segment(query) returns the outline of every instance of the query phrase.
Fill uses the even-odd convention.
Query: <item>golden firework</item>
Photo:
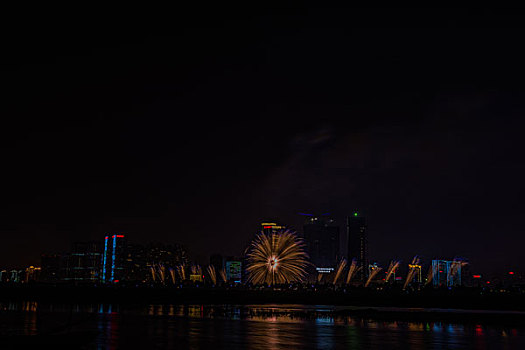
[[[270,234],[260,233],[251,244],[251,248],[247,256],[247,263],[248,281],[257,284],[267,283],[272,285],[300,281],[303,279],[306,273],[305,269],[308,263],[308,257],[304,249],[304,244],[302,240],[296,236],[293,232],[288,230],[274,232]]]

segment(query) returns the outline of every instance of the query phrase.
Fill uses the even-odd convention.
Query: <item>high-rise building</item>
[[[75,242],[72,247],[71,253],[63,259],[64,280],[69,281],[93,283],[97,282],[99,278],[101,259],[101,247],[99,242]]]
[[[126,260],[126,254],[125,256],[126,247],[125,236],[121,234],[114,234],[112,235],[105,236],[104,245],[104,252],[102,256],[102,270],[101,279],[103,283],[118,283],[121,279],[125,270]]]
[[[304,240],[306,251],[310,257],[310,261],[316,268],[318,272],[329,272],[334,270],[340,258],[340,237],[339,226],[336,225],[333,219],[324,215],[320,216],[308,215],[303,227]]]
[[[354,259],[357,261],[357,266],[360,267],[358,274],[359,279],[363,282],[368,278],[368,271],[367,226],[365,217],[361,216],[357,211],[347,218],[348,253],[348,260],[350,261]]]
[[[186,251],[180,244],[173,244],[151,243],[145,245],[128,243],[123,251],[124,257],[122,260],[123,266],[119,280],[120,281],[134,282],[138,283],[155,281],[165,283],[175,283],[174,279],[176,275],[177,267],[186,265],[188,262]]]
[[[440,287],[445,286],[449,287],[461,285],[461,276],[462,274],[461,269],[462,265],[461,261],[436,260],[432,260],[432,282],[435,287]]]

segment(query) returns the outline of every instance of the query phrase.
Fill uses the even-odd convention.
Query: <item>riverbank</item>
[[[165,287],[161,288],[141,287],[69,286],[52,286],[39,285],[35,286],[0,286],[0,301],[30,301],[72,303],[80,303],[159,304],[163,303],[176,304],[228,304],[232,305],[271,304],[336,305],[387,307],[486,310],[525,311],[525,295],[516,293],[502,293],[470,288],[447,290],[429,289],[420,291],[406,292],[398,290],[381,291],[365,289],[333,290],[272,290],[268,289],[260,290],[241,288],[183,288]]]

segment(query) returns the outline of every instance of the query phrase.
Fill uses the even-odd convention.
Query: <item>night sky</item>
[[[525,125],[525,56],[523,49],[525,17],[512,10],[451,10],[329,9],[313,8],[269,10],[179,9],[168,12],[74,11],[64,17],[57,12],[7,13],[2,25],[1,86],[1,153],[0,268],[39,264],[40,254],[67,251],[73,241],[101,240],[106,232],[123,232],[134,242],[158,241],[184,244],[192,257],[206,264],[209,254],[239,255],[258,229],[261,220],[272,219],[301,232],[303,218],[296,213],[330,213],[344,226],[344,218],[356,208],[368,218],[370,258],[386,265],[392,257],[408,262],[417,253],[425,264],[432,258],[467,257],[474,271],[487,272],[506,269],[523,270],[525,169],[523,132]]]

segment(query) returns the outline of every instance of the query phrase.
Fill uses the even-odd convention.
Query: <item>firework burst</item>
[[[248,265],[247,269],[249,276],[248,280],[255,284],[267,283],[272,285],[302,280],[306,273],[305,269],[308,263],[307,260],[308,257],[304,250],[304,243],[292,232],[287,230],[285,231],[278,231],[270,234],[260,233],[252,243],[248,255]]]

